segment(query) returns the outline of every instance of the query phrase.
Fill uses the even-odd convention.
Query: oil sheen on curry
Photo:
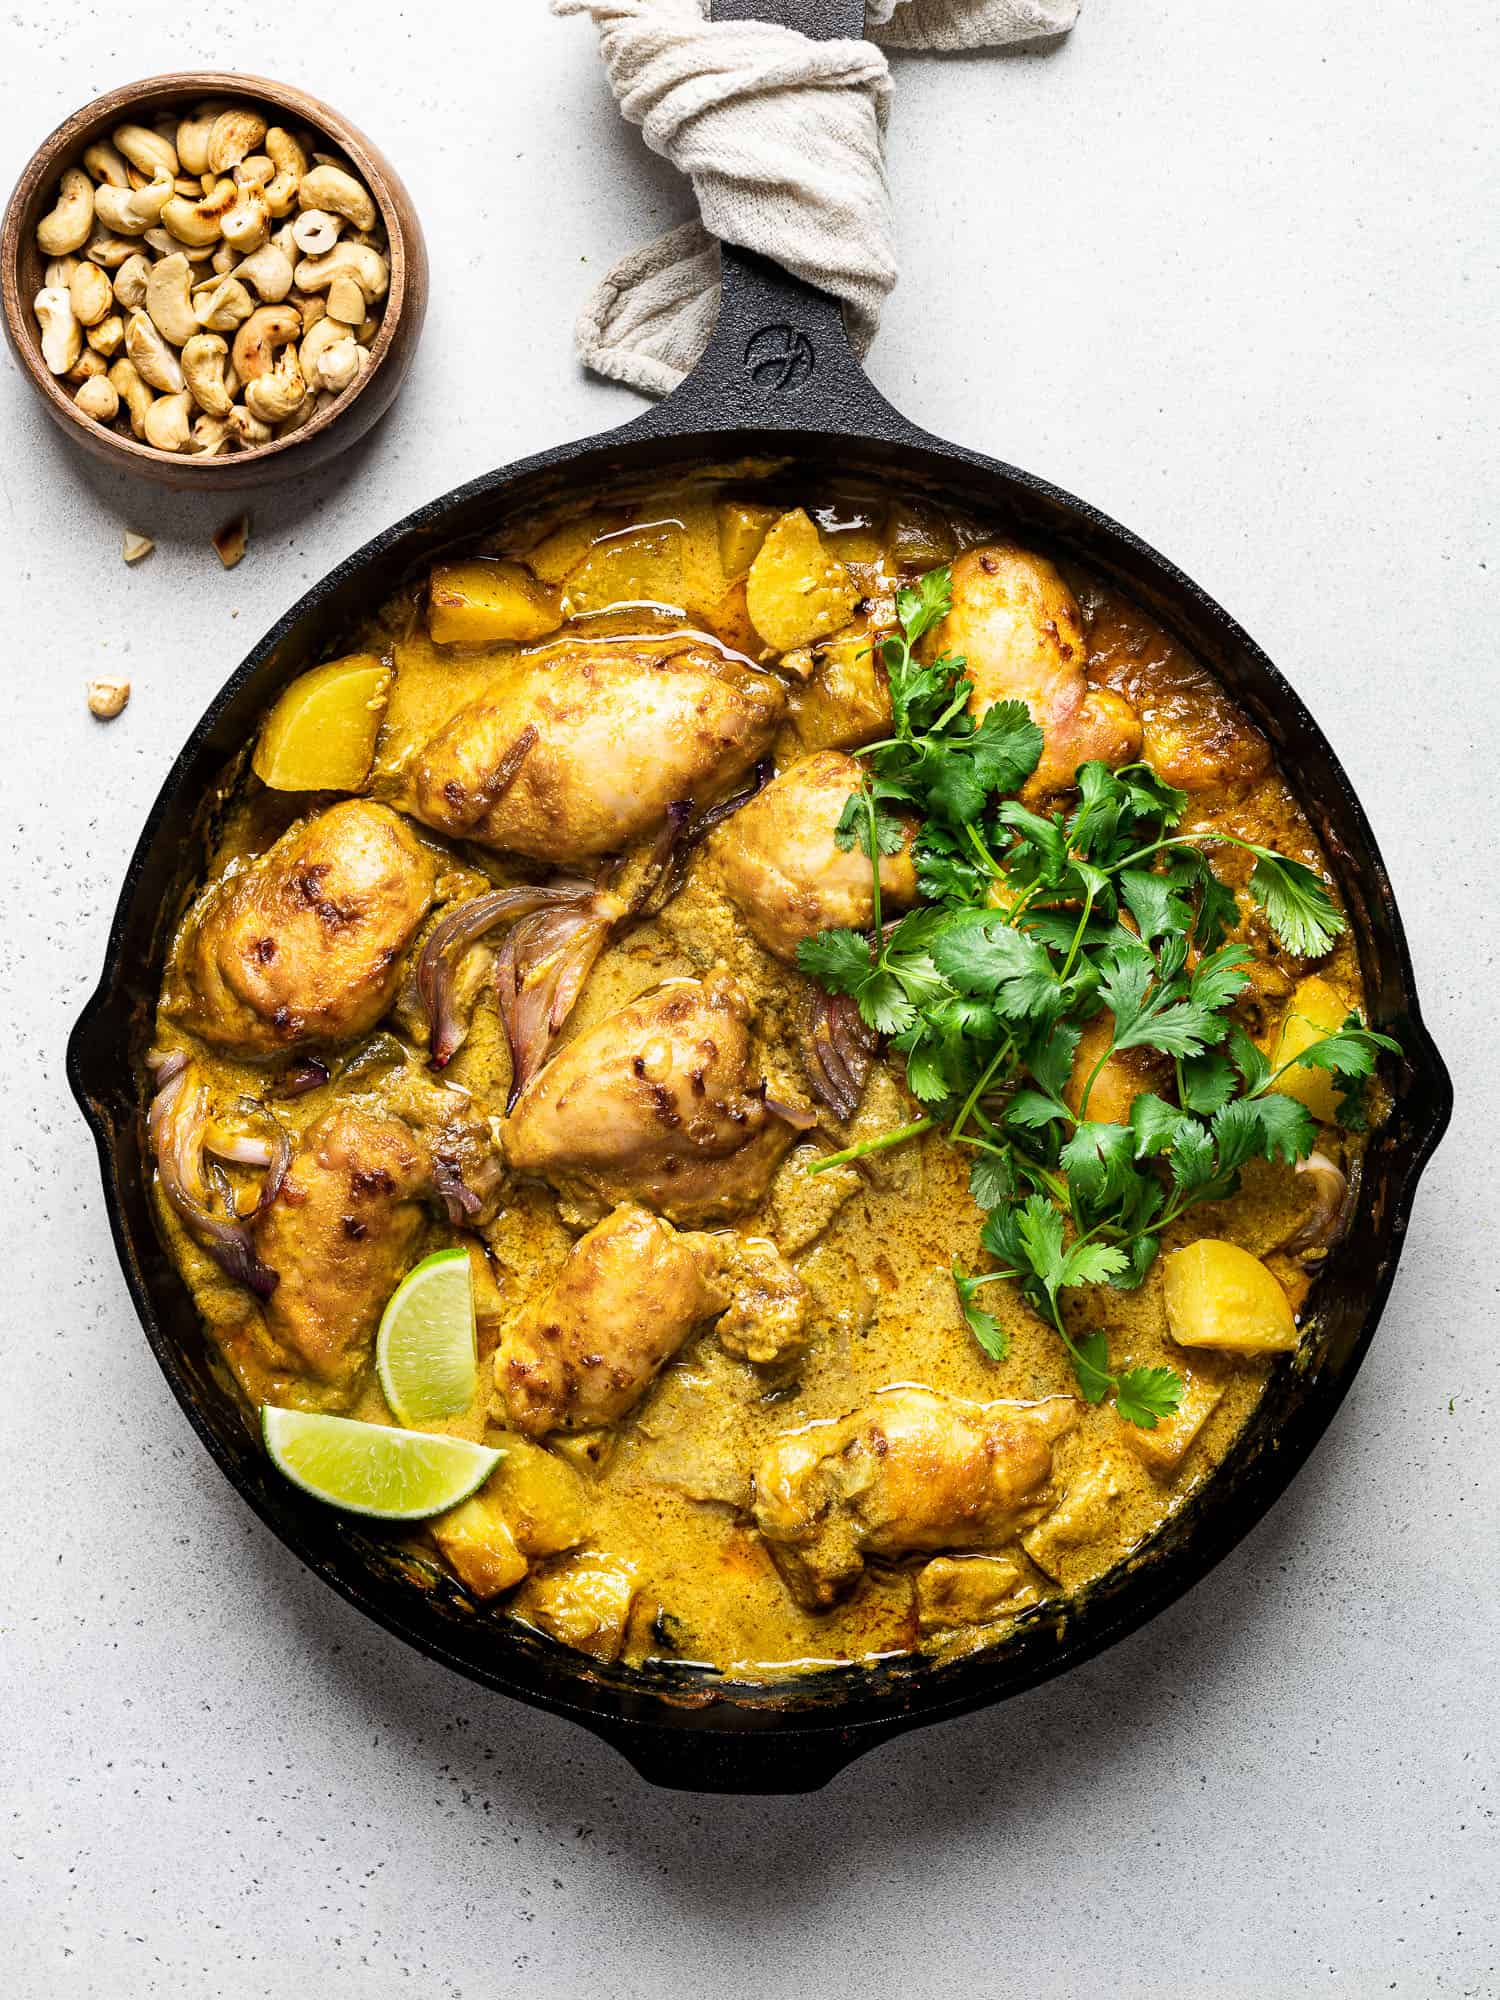
[[[1357,1197],[1361,1135],[1380,1108],[1357,964],[1323,855],[1264,739],[1202,667],[1129,602],[990,526],[778,471],[538,519],[434,570],[372,616],[353,651],[292,683],[225,784],[208,863],[176,925],[151,1054],[156,1205],[167,1244],[246,1402],[396,1425],[373,1362],[378,1323],[395,1286],[434,1250],[467,1252],[477,1311],[478,1385],[470,1408],[422,1427],[502,1448],[496,1470],[462,1505],[391,1533],[411,1573],[602,1662],[684,1661],[740,1680],[998,1644],[1139,1548],[1218,1466],[1275,1367],[1297,1350],[1310,1286]]]

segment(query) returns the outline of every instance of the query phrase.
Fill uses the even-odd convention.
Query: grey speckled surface
[[[1241,616],[1305,693],[1368,801],[1406,909],[1429,1018],[1460,1079],[1459,1118],[1426,1183],[1383,1335],[1325,1445],[1284,1502],[1186,1603],[1064,1684],[884,1749],[814,1798],[750,1803],[657,1794],[573,1728],[474,1692],[366,1627],[265,1534],[199,1451],[142,1344],[108,1246],[91,1154],[60,1077],[64,1031],[92,981],[127,848],[180,738],[246,645],[326,566],[411,505],[502,459],[630,413],[630,395],[579,380],[566,336],[583,285],[640,230],[684,214],[683,191],[614,121],[586,31],[522,0],[491,8],[312,10],[292,39],[241,9],[210,36],[162,5],[112,10],[63,0],[0,18],[0,181],[66,111],[125,77],[200,61],[288,74],[353,113],[399,161],[433,236],[434,308],[411,387],[381,434],[341,474],[258,503],[250,558],[226,576],[205,545],[224,509],[156,498],[91,474],[0,367],[0,632],[4,633],[6,916],[0,935],[8,1170],[0,1486],[6,1541],[0,1667],[0,1988],[18,1996],[755,1993],[956,1992],[1066,1996],[1496,1995],[1496,1289],[1493,1211],[1496,732],[1494,359],[1496,151],[1482,91],[1500,59],[1491,0],[1306,6],[1298,0],[1093,0],[1072,45],[1051,58],[904,62],[891,144],[905,267],[871,370],[912,414],[1084,492],[1162,546]],[[108,730],[84,713],[82,681],[99,669],[130,673],[136,697]],[[160,543],[137,573],[117,556],[127,521]]]

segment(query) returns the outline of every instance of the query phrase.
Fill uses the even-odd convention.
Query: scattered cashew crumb
[[[248,540],[250,524],[248,515],[241,515],[223,525],[212,537],[212,544],[225,569],[234,567],[242,558],[245,553]]]
[[[141,561],[153,551],[155,546],[154,542],[151,538],[126,529],[123,536],[122,549],[123,560],[128,564],[133,565]]]
[[[123,711],[130,698],[131,684],[128,680],[114,677],[105,677],[92,680],[87,684],[87,706],[95,717],[106,720],[115,718]]]

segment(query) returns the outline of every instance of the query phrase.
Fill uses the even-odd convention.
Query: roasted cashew
[[[79,266],[80,261],[77,256],[70,253],[62,257],[49,260],[44,268],[43,282],[44,286],[53,287],[57,286],[68,287],[71,283],[73,273]]]
[[[330,317],[350,327],[361,324],[368,312],[368,303],[357,281],[349,273],[341,272],[333,281],[326,294],[327,312]]]
[[[192,264],[206,263],[213,255],[213,246],[209,244],[189,244],[175,236],[165,227],[157,226],[145,231],[143,242],[162,257],[179,253],[186,255]]]
[[[216,456],[226,450],[232,434],[229,424],[225,419],[201,414],[193,424],[188,447],[190,453],[207,457]]]
[[[300,316],[294,308],[283,303],[258,307],[236,332],[231,350],[234,366],[242,382],[250,386],[272,368],[276,351],[297,340],[302,330]]]
[[[389,283],[389,267],[385,258],[371,247],[343,240],[324,256],[301,260],[294,270],[294,283],[301,291],[326,291],[339,275],[349,275],[358,285],[368,303],[385,296]]]
[[[218,333],[195,333],[186,341],[181,354],[181,365],[185,385],[200,410],[211,417],[226,418],[233,404],[233,398],[225,387],[224,374],[228,353],[227,342]]]
[[[107,363],[104,357],[90,346],[85,345],[77,362],[68,373],[67,379],[74,384],[80,384],[90,379],[107,374]]]
[[[289,341],[277,353],[272,368],[247,381],[244,392],[245,404],[251,413],[262,421],[273,424],[282,422],[297,410],[308,393],[307,384],[301,370],[295,345]]]
[[[373,229],[378,217],[377,206],[365,187],[351,174],[335,165],[319,165],[303,176],[298,192],[299,205],[303,210],[318,209],[338,215],[360,230]]]
[[[83,165],[96,181],[123,189],[130,185],[126,162],[115,147],[107,141],[99,140],[87,147],[83,155]]]
[[[328,211],[315,208],[304,208],[291,224],[293,238],[302,256],[312,258],[324,255],[333,248],[338,239],[342,224],[341,219]]]
[[[262,246],[268,239],[271,219],[264,193],[259,186],[245,186],[237,189],[237,199],[223,216],[220,225],[223,238],[236,250],[248,254]]]
[[[212,252],[208,261],[211,270],[219,277],[230,275],[236,268],[240,260],[239,254],[230,244],[221,242]]]
[[[274,177],[275,169],[269,157],[263,153],[253,153],[234,167],[232,176],[238,186],[254,185],[264,187]]]
[[[350,334],[341,339],[330,343],[319,356],[318,387],[337,394],[348,388],[362,372],[361,356],[368,364],[366,351],[359,347]]]
[[[237,403],[231,411],[227,421],[230,432],[244,448],[270,442],[273,434],[270,425],[257,418],[243,405]]]
[[[207,170],[217,174],[225,173],[244,160],[246,156],[258,148],[266,136],[267,121],[249,106],[231,106],[216,117],[210,130],[207,153]]]
[[[337,321],[327,317],[321,317],[304,334],[299,347],[299,359],[302,370],[310,384],[322,387],[320,368],[322,357],[329,348],[351,338],[348,328]]]
[[[85,262],[76,267],[67,284],[73,310],[81,325],[87,328],[95,326],[107,316],[114,304],[114,294],[109,277],[96,265]]]
[[[186,256],[178,252],[163,258],[152,266],[147,281],[145,309],[158,330],[169,341],[179,347],[199,331],[199,324],[190,293],[191,267]]]
[[[160,133],[136,124],[124,124],[113,133],[114,146],[128,163],[150,177],[162,173],[175,180],[181,168],[174,145]]]
[[[309,391],[291,414],[275,425],[275,434],[278,439],[289,435],[301,428],[316,414],[319,406],[317,397]]]
[[[117,236],[102,231],[94,234],[84,247],[84,255],[90,261],[108,270],[116,269],[132,256],[138,254],[140,246],[138,241]]]
[[[96,217],[104,226],[120,236],[140,236],[158,223],[168,201],[182,199],[176,194],[174,178],[162,173],[144,187],[124,189],[105,184],[96,191],[94,199]]]
[[[162,212],[162,221],[170,233],[182,243],[205,246],[213,245],[221,239],[223,217],[234,205],[239,192],[232,180],[222,179],[198,203],[191,203],[177,195],[167,202]]]
[[[135,252],[120,265],[114,276],[113,289],[116,302],[128,310],[132,310],[145,304],[147,284],[151,267],[149,260],[139,252]]]
[[[41,349],[48,368],[54,375],[64,376],[78,363],[83,347],[83,331],[74,313],[68,289],[60,287],[44,287],[35,295],[34,310],[41,329]]]
[[[289,296],[289,302],[295,306],[299,312],[304,330],[308,331],[326,317],[326,301],[321,294],[306,294],[293,291]]]
[[[147,384],[168,394],[180,393],[184,387],[178,356],[167,343],[145,311],[136,309],[125,324],[125,352]]]
[[[263,244],[237,266],[234,275],[240,283],[252,286],[263,303],[279,303],[287,297],[293,283],[293,260],[272,241]]]
[[[195,312],[199,326],[214,332],[229,332],[249,319],[256,308],[251,296],[235,275],[201,287],[194,295]]]
[[[145,441],[157,449],[175,453],[187,448],[194,412],[193,397],[185,390],[156,399],[145,415]]]
[[[137,439],[145,439],[145,417],[155,399],[153,393],[143,379],[132,361],[125,356],[113,362],[108,371],[108,379],[115,386],[129,413],[132,429]]]
[[[108,380],[107,373],[87,378],[75,392],[74,400],[76,405],[85,415],[102,424],[110,423],[118,414],[120,403],[119,390]]]
[[[76,167],[62,173],[57,204],[37,225],[36,240],[45,257],[60,257],[79,250],[89,239],[94,220],[95,192],[89,175]]]
[[[122,345],[124,338],[124,320],[118,312],[113,312],[87,331],[86,338],[89,348],[102,356],[112,356]]]
[[[178,122],[176,130],[176,149],[182,170],[186,175],[199,176],[208,171],[208,153],[210,136],[215,120],[227,107],[224,100],[211,100],[198,104],[188,117]]]

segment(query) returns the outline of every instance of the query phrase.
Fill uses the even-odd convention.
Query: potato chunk
[[[776,517],[775,509],[768,506],[735,502],[722,502],[718,509],[720,555],[724,573],[731,578],[744,576],[757,556]]]
[[[251,761],[256,775],[271,789],[288,792],[329,790],[355,792],[366,786],[393,676],[391,669],[372,653],[358,653],[304,672],[283,691],[264,723]]]
[[[505,1454],[487,1486],[503,1510],[516,1544],[526,1557],[542,1557],[561,1553],[580,1544],[584,1536],[587,1512],[585,1483],[576,1470],[545,1448],[517,1435],[504,1439]]]
[[[503,560],[476,559],[434,566],[429,585],[428,630],[435,643],[478,645],[538,639],[557,629],[561,621],[558,593],[519,564]]]
[[[528,1565],[509,1527],[492,1479],[480,1493],[430,1522],[429,1534],[466,1588],[476,1597],[489,1598],[514,1586],[526,1575]]]
[[[685,538],[682,524],[674,519],[635,527],[598,539],[566,580],[566,602],[569,615],[603,611],[615,605],[656,605],[682,610],[686,607]]]
[[[1299,1335],[1288,1298],[1270,1270],[1247,1250],[1224,1240],[1204,1238],[1162,1257],[1165,1302],[1171,1336],[1179,1345],[1249,1355],[1288,1351],[1297,1346]]]
[[[1201,1375],[1188,1377],[1181,1403],[1176,1413],[1159,1419],[1153,1431],[1129,1424],[1121,1426],[1120,1439],[1156,1478],[1167,1482],[1174,1478],[1189,1450],[1223,1395],[1222,1386]]]
[[[747,604],[751,621],[768,645],[783,653],[837,629],[849,620],[860,591],[844,567],[826,553],[816,527],[802,508],[784,514],[771,530],[750,569],[747,585]]]
[[[638,1585],[630,1565],[600,1556],[582,1554],[532,1580],[516,1610],[555,1640],[604,1660],[617,1660],[623,1648],[630,1610]]]
[[[1351,1010],[1348,1002],[1324,979],[1314,976],[1303,979],[1297,986],[1282,1020],[1271,1057],[1273,1071],[1290,1062],[1295,1065],[1277,1078],[1275,1089],[1302,1102],[1320,1123],[1335,1123],[1339,1115],[1339,1098],[1331,1072],[1293,1062],[1302,1051],[1339,1029]]]
[[[1013,1613],[1038,1600],[1036,1588],[1025,1586],[1021,1568],[1007,1557],[982,1556],[940,1557],[924,1566],[916,1581],[916,1604],[919,1627],[923,1634],[990,1622]]]

